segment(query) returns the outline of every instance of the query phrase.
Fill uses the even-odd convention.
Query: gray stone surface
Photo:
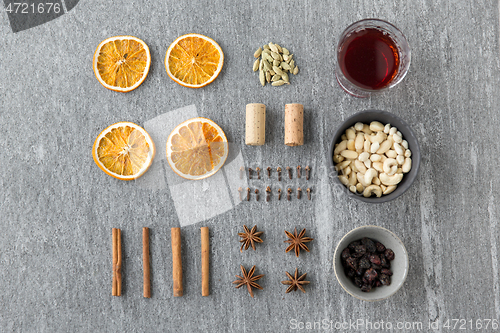
[[[352,1],[346,2],[310,1],[238,2],[197,0],[193,1],[81,1],[73,10],[51,22],[13,35],[5,12],[0,13],[0,118],[2,137],[0,141],[1,190],[0,195],[0,331],[5,332],[132,332],[153,331],[176,332],[288,332],[297,322],[366,320],[398,323],[439,321],[442,328],[447,319],[500,319],[498,200],[500,196],[498,160],[500,136],[499,14],[498,1]],[[308,184],[316,190],[312,201],[242,203],[227,212],[182,229],[185,297],[173,299],[169,228],[180,224],[169,188],[150,189],[111,178],[96,168],[91,156],[92,142],[103,128],[123,119],[142,124],[169,111],[195,104],[198,114],[215,120],[241,152],[247,166],[312,165],[314,174]],[[334,129],[349,115],[366,108],[378,108],[398,114],[411,125],[419,138],[423,156],[419,177],[407,193],[392,202],[373,206],[352,200],[339,191],[328,178],[326,152]],[[371,99],[354,99],[339,89],[333,74],[337,37],[348,24],[365,17],[380,17],[397,25],[407,37],[414,53],[407,78],[393,90]],[[347,231],[367,223],[386,227],[401,237],[410,255],[410,271],[404,287],[390,299],[375,304],[358,301],[343,291],[333,275],[332,256],[336,244]],[[148,42],[154,59],[147,80],[133,92],[122,94],[106,90],[96,80],[91,67],[93,53],[100,40],[118,34],[132,34]],[[171,81],[165,73],[163,61],[166,49],[177,36],[190,32],[204,33],[218,41],[225,53],[224,69],[216,82],[200,90],[185,89]],[[301,71],[287,87],[260,87],[251,67],[253,50],[270,40],[282,44],[294,53]],[[252,148],[244,145],[244,106],[253,101],[267,104],[267,145]],[[305,105],[306,145],[292,149],[283,145],[283,104],[296,101]],[[111,297],[111,227],[122,228],[125,260],[123,297]],[[210,226],[212,258],[211,297],[200,297],[199,226]],[[150,226],[153,278],[153,299],[142,298],[141,227]],[[284,229],[306,228],[313,239],[310,252],[298,258],[284,252]],[[231,285],[241,265],[257,265],[264,291],[257,291],[254,299]],[[266,240],[256,250],[240,254],[237,234],[244,224],[260,226]],[[297,267],[308,274],[307,294],[284,294],[285,288],[278,282]],[[264,190],[265,182],[250,181],[250,185]],[[371,331],[363,325],[349,331]],[[296,187],[297,179],[282,183]],[[158,151],[165,143],[157,142]]]

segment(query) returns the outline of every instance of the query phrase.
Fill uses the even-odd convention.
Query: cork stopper
[[[303,145],[304,141],[303,130],[303,105],[295,103],[293,104],[285,104],[285,145],[290,146],[298,146]]]
[[[248,145],[254,145],[256,146],[265,144],[265,128],[266,108],[265,104],[257,103],[246,104],[246,124],[245,143]]]

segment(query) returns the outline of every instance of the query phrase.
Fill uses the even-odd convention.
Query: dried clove
[[[270,200],[271,193],[271,189],[270,186],[267,186],[266,191],[266,202],[269,202]]]
[[[298,187],[297,192],[297,199],[301,199],[301,191],[302,191],[300,187]]]
[[[291,196],[292,190],[293,189],[289,188],[287,190],[287,200],[289,201],[291,200]]]
[[[311,189],[309,188],[308,187],[306,191],[307,193],[308,200],[311,200]]]
[[[306,173],[306,180],[309,180],[310,176],[310,172],[311,168],[308,166],[305,167]]]
[[[278,200],[281,200],[281,197],[282,191],[280,187],[278,190]]]
[[[254,189],[256,190],[254,191],[256,195],[256,201],[259,201],[259,190],[258,189]]]
[[[261,169],[258,167],[256,168],[257,174],[257,178],[260,179],[260,173]]]
[[[279,167],[277,168],[278,176],[278,181],[281,181],[281,171],[282,171],[281,167]]]
[[[267,173],[269,179],[271,176],[271,167],[267,167]]]
[[[248,168],[249,178],[250,179],[252,179],[252,172],[253,172],[252,168]]]
[[[251,200],[250,199],[250,190],[251,192],[250,188],[247,188],[247,201]]]
[[[289,179],[292,179],[292,174],[291,169],[288,165],[286,168],[287,172],[288,170]]]
[[[297,167],[297,178],[301,178],[301,167],[299,164]]]

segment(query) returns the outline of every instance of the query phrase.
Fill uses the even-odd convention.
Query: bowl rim
[[[337,244],[334,252],[333,261],[333,266],[335,275],[338,282],[343,289],[349,294],[357,299],[369,302],[374,302],[381,301],[387,299],[392,296],[398,291],[400,290],[406,280],[408,274],[409,268],[409,258],[408,253],[404,244],[398,236],[394,233],[386,228],[374,225],[363,225],[355,228],[346,233]],[[401,282],[394,291],[387,295],[376,299],[367,299],[354,294],[343,284],[338,275],[339,274],[345,274],[342,272],[337,272],[336,266],[336,262],[340,245],[349,235],[362,229],[370,229],[372,228],[380,229],[385,232],[390,234],[398,241],[402,248],[404,254],[405,264],[403,275],[403,278]]]
[[[405,193],[413,184],[419,172],[421,159],[420,146],[417,138],[411,127],[400,117],[390,112],[376,109],[368,109],[359,111],[345,119],[337,128],[333,134],[327,156],[328,162],[331,170],[329,174],[333,175],[334,181],[342,187],[343,192],[349,196],[361,201],[374,204],[387,202],[395,199]],[[333,152],[335,148],[336,141],[335,138],[341,136],[340,132],[346,129],[342,129],[354,118],[362,114],[380,114],[396,120],[404,126],[404,132],[408,132],[409,135],[404,135],[405,139],[410,137],[415,141],[415,145],[411,147],[412,157],[412,168],[409,173],[405,174],[408,184],[401,192],[394,192],[379,198],[375,197],[370,197],[366,198],[361,194],[353,194],[346,186],[342,184],[338,178],[338,174],[335,170],[335,164],[333,161]]]

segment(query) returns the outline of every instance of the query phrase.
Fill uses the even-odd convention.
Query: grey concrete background
[[[192,1],[81,1],[72,11],[48,23],[13,35],[4,12],[0,14],[1,177],[0,206],[0,331],[5,332],[133,332],[152,331],[175,332],[288,332],[296,322],[368,320],[390,322],[439,322],[441,332],[447,319],[500,319],[498,200],[500,196],[498,158],[500,150],[499,13],[497,1],[279,1],[241,2],[196,0]],[[169,190],[149,190],[107,176],[95,166],[91,156],[92,141],[103,128],[122,119],[141,124],[161,114],[194,103],[200,115],[213,119],[242,150],[247,166],[311,165],[314,171],[310,184],[316,191],[312,201],[244,203],[217,217],[182,229],[185,297],[172,298],[171,260],[169,228],[178,224]],[[354,201],[336,189],[328,178],[326,152],[334,129],[349,115],[366,108],[377,108],[398,114],[411,125],[419,138],[423,156],[420,175],[408,192],[391,203],[372,205]],[[385,18],[405,33],[413,50],[411,69],[403,82],[391,91],[370,99],[354,99],[341,90],[334,79],[335,47],[340,32],[352,22],[367,17]],[[410,272],[404,287],[389,300],[368,304],[353,298],[341,289],[333,274],[332,256],[336,243],[349,230],[368,223],[386,227],[401,237],[410,255]],[[91,67],[93,53],[100,40],[118,34],[132,34],[148,42],[153,60],[148,79],[135,91],[123,95],[105,89],[96,80]],[[203,33],[217,40],[225,52],[224,70],[214,83],[200,90],[190,90],[173,83],[165,73],[163,61],[167,47],[177,36],[190,32]],[[260,87],[251,67],[255,48],[272,40],[292,50],[301,71],[287,87]],[[244,105],[260,101],[268,106],[267,141],[263,147],[244,146]],[[299,102],[306,107],[306,145],[292,149],[282,144],[284,103]],[[111,227],[122,228],[125,260],[123,297],[111,297]],[[210,226],[212,258],[211,297],[200,297],[199,226]],[[150,226],[153,278],[153,299],[142,298],[141,227]],[[298,259],[284,252],[284,229],[289,229],[305,227],[312,238],[311,251]],[[257,265],[264,291],[257,291],[254,300],[231,284],[241,265]],[[257,224],[266,234],[258,250],[240,254],[237,234],[244,224]],[[279,282],[296,267],[308,273],[307,294],[286,294]],[[251,186],[263,189],[266,183],[252,182]],[[362,326],[348,331],[371,331]]]

